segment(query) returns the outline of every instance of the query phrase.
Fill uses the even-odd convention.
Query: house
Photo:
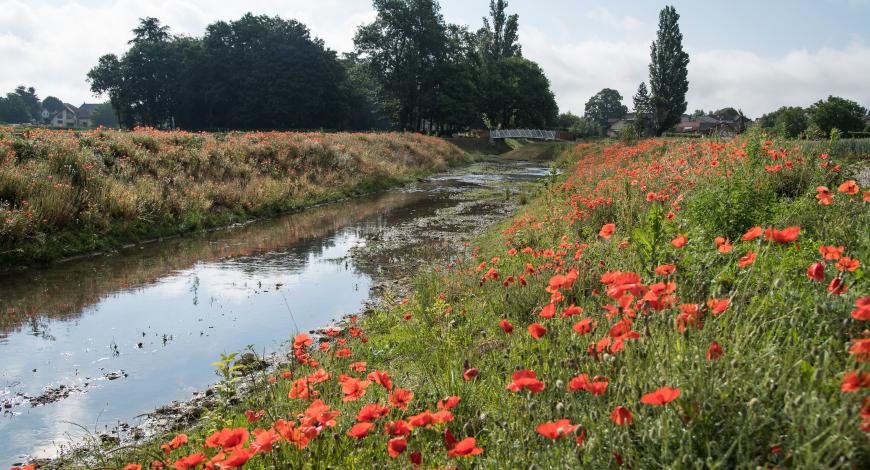
[[[634,121],[636,120],[636,113],[627,113],[624,117],[620,118],[612,118],[608,119],[606,132],[607,136],[613,137],[617,137],[622,130],[627,127],[634,125]]]
[[[48,123],[53,127],[76,128],[89,128],[93,127],[93,121],[91,115],[97,104],[92,104],[84,103],[77,108],[65,102],[63,108],[59,111],[48,115]]]
[[[734,121],[722,120],[709,116],[694,116],[683,115],[681,121],[674,127],[674,131],[678,133],[701,135],[714,135],[727,138],[734,136],[745,129],[746,122],[746,118],[740,117]]]

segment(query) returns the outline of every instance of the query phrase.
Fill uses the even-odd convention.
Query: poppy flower
[[[355,372],[360,373],[365,372],[367,368],[367,363],[362,361],[358,362],[354,362],[350,364],[349,363],[349,368]]]
[[[858,361],[865,362],[870,358],[870,338],[861,339],[853,340],[853,343],[849,350],[849,354],[854,355]]]
[[[142,466],[140,464],[130,463],[123,467],[123,470],[142,470]],[[25,467],[12,467],[11,470],[35,470],[35,466],[27,466]]]
[[[472,380],[479,375],[479,370],[476,368],[469,368],[464,371],[463,376],[464,380],[468,381]]]
[[[279,440],[281,436],[273,429],[264,430],[260,429],[257,429],[253,431],[255,438],[251,443],[250,448],[256,453],[270,452],[272,449],[272,445]]]
[[[206,456],[202,452],[198,452],[187,456],[180,459],[175,462],[174,468],[178,470],[191,469],[196,467],[207,460]]]
[[[538,315],[546,319],[552,319],[555,315],[556,307],[554,303],[548,303],[541,311]]]
[[[561,317],[564,318],[569,317],[581,314],[584,312],[583,308],[572,304],[562,310]]]
[[[514,329],[514,325],[510,322],[507,320],[502,320],[499,322],[499,326],[505,333],[510,334]]]
[[[408,405],[412,400],[414,396],[414,392],[404,389],[398,388],[389,394],[389,403],[403,410],[407,409]]]
[[[404,438],[398,437],[400,438],[394,438],[389,440],[387,446],[388,453],[391,458],[395,459],[405,451],[407,447],[407,442]]]
[[[671,241],[672,246],[677,247],[675,248],[680,248],[684,246],[688,243],[688,239],[685,235],[680,234]]]
[[[610,239],[615,230],[615,224],[611,223],[608,223],[603,225],[599,232],[599,236],[600,236],[606,239]]]
[[[744,268],[754,263],[757,255],[753,251],[748,251],[745,255],[738,260],[738,264],[740,268]]]
[[[857,309],[850,313],[852,317],[857,320],[864,321],[870,320],[870,297],[862,297],[857,299],[855,303]]]
[[[259,421],[265,414],[265,410],[262,410],[255,412],[251,410],[246,410],[245,413],[246,418],[249,423],[253,423]]]
[[[409,460],[412,464],[413,465],[417,466],[421,465],[422,461],[422,456],[421,452],[417,451],[412,453],[409,456]]]
[[[712,341],[710,345],[706,354],[707,361],[714,361],[719,359],[724,353],[723,349],[721,347],[716,341]]]
[[[582,374],[571,379],[568,384],[567,387],[569,391],[573,391],[584,390],[594,395],[601,395],[605,393],[609,383],[603,377],[597,376],[590,382],[587,374]]]
[[[757,226],[748,230],[741,238],[741,240],[746,241],[750,241],[755,239],[761,236],[763,232],[762,227]]]
[[[167,443],[162,445],[161,447],[163,450],[165,455],[169,455],[170,451],[178,449],[182,445],[188,443],[188,435],[181,433],[183,434],[179,434]]]
[[[764,231],[765,239],[769,241],[774,241],[783,244],[793,242],[798,238],[800,231],[800,226],[793,226],[780,230],[769,228]]]
[[[835,295],[841,295],[848,291],[848,285],[846,285],[843,279],[835,276],[829,284],[827,288],[828,292]]]
[[[597,322],[595,322],[591,319],[587,318],[579,321],[572,326],[573,331],[580,335],[584,335],[591,332],[597,327]]]
[[[412,431],[412,427],[404,420],[399,419],[385,424],[385,433],[392,436],[399,436],[408,435]]]
[[[846,247],[842,246],[832,246],[820,245],[819,250],[820,254],[827,260],[832,260],[834,261],[839,260]]]
[[[377,403],[373,404],[365,405],[360,410],[355,419],[361,422],[367,422],[385,417],[389,412],[389,406],[382,406]]]
[[[530,370],[521,370],[512,374],[512,382],[506,386],[506,389],[514,392],[518,392],[523,389],[527,389],[532,393],[537,393],[543,391],[545,387],[544,382],[538,380],[535,372]]]
[[[547,330],[545,327],[537,323],[533,323],[528,326],[528,332],[534,339],[538,340],[546,334]]]
[[[233,450],[231,454],[220,463],[220,468],[237,468],[243,466],[249,459],[255,455],[255,452],[250,449],[242,447],[238,447]]]
[[[454,444],[452,449],[448,451],[448,458],[463,457],[469,457],[483,453],[483,449],[476,446],[476,439],[473,437],[468,437]]]
[[[821,262],[816,262],[808,267],[806,274],[811,280],[818,282],[823,282],[826,276],[825,273],[825,264]]]
[[[249,431],[245,428],[225,428],[212,434],[206,438],[205,445],[210,448],[215,448],[220,447],[226,450],[239,446],[247,442],[249,435]]]
[[[851,393],[859,391],[861,389],[870,387],[870,373],[861,371],[851,371],[844,375],[840,388],[843,393]]]
[[[296,335],[293,342],[293,349],[304,349],[313,344],[313,340],[308,334],[304,333],[299,333],[301,334]]]
[[[447,410],[451,409],[457,405],[460,401],[460,397],[456,396],[448,396],[444,401],[439,400],[437,403],[437,408],[443,410]]]
[[[552,439],[560,439],[569,434],[573,433],[580,425],[571,425],[569,419],[561,419],[556,421],[539,424],[536,428],[536,432],[542,436]]]
[[[733,250],[733,246],[728,239],[720,236],[715,238],[714,241],[717,244],[719,252],[725,254],[729,253]]]
[[[676,266],[672,264],[662,265],[658,266],[655,270],[656,274],[664,276],[668,276],[672,274],[676,271]]]
[[[344,348],[336,352],[336,357],[340,358],[344,358],[351,357],[352,353],[350,349],[348,348]]]
[[[829,205],[833,203],[834,196],[830,192],[829,188],[825,186],[818,186],[816,189],[817,193],[816,197],[819,204],[824,205]]]
[[[681,393],[681,390],[668,387],[661,387],[654,392],[645,394],[641,397],[641,402],[648,405],[659,406],[669,403],[679,397]]]
[[[850,195],[854,195],[858,194],[860,190],[858,184],[853,180],[848,180],[840,185],[837,190],[841,193],[845,193]]]
[[[730,305],[730,299],[718,299],[712,298],[707,301],[707,306],[710,310],[714,316],[722,313],[726,311]]]
[[[387,373],[377,370],[375,370],[367,375],[367,379],[379,384],[387,390],[392,390],[393,386],[392,380]]]
[[[583,447],[587,432],[586,429],[581,429],[579,433],[576,433],[575,437],[575,441],[579,447]]]
[[[359,439],[366,437],[375,427],[375,425],[369,422],[361,422],[354,425],[351,430],[347,432],[347,435],[354,438]]]
[[[838,261],[836,265],[838,270],[852,272],[856,271],[860,264],[858,260],[847,257],[841,257]]]
[[[616,425],[621,426],[628,426],[632,424],[633,420],[632,413],[626,408],[622,406],[617,406],[614,410],[611,415],[611,419]]]
[[[366,393],[366,389],[372,382],[368,380],[363,381],[352,377],[350,377],[342,383],[342,391],[344,395],[342,401],[346,402],[355,401],[363,397]]]

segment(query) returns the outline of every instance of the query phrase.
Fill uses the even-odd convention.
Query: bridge
[[[510,138],[529,139],[549,141],[555,141],[559,137],[557,131],[533,129],[498,129],[490,131],[490,140]]]

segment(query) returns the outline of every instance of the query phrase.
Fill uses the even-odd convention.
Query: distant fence
[[[552,141],[557,139],[557,132],[555,131],[531,129],[499,129],[499,130],[490,130],[490,139],[521,138],[529,139],[548,140]]]

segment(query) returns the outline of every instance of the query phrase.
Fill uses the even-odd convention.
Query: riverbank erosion
[[[267,373],[244,372],[254,384],[192,425],[125,454],[95,454],[102,464],[216,465],[261,468],[379,467],[604,468],[623,466],[634,468],[866,468],[870,462],[868,376],[870,302],[864,264],[870,251],[870,195],[835,153],[810,154],[755,133],[730,142],[647,140],[631,145],[579,145],[567,152],[568,172],[518,209],[517,215],[471,242],[460,259],[424,268],[406,287],[408,293],[389,299],[369,314],[321,331],[322,336],[299,334],[293,338],[290,363]]]
[[[41,130],[17,131],[0,127],[0,267],[51,261],[75,255],[114,248],[127,244],[294,211],[311,205],[388,188],[467,160],[464,152],[440,139],[415,134],[309,133],[194,133],[140,129],[129,132],[106,130],[79,132]]]

